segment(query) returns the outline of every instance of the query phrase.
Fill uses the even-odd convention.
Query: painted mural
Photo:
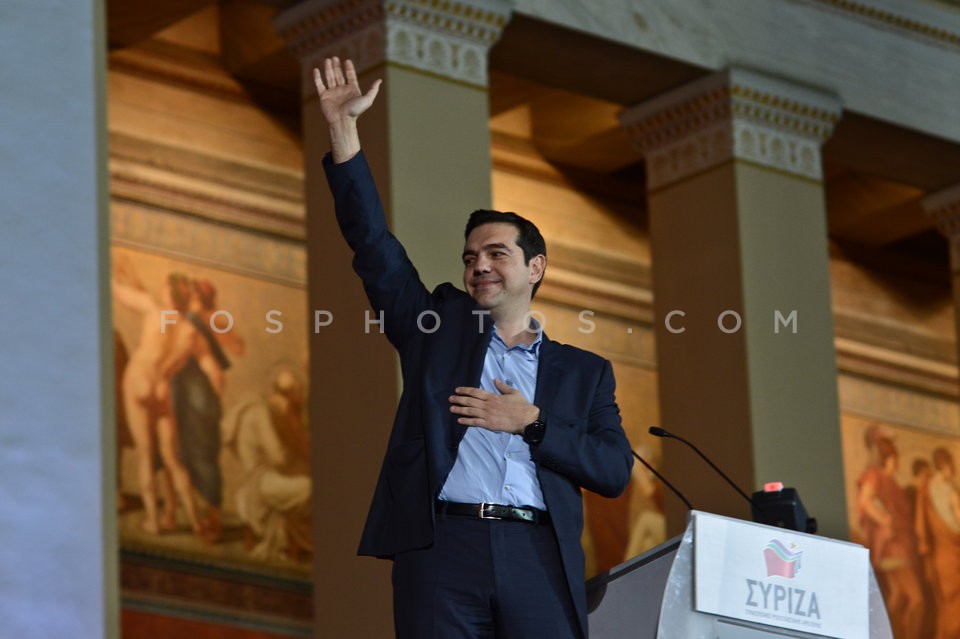
[[[957,482],[957,464],[960,459],[960,439],[852,416],[844,416],[843,429],[847,499],[852,540],[869,547],[872,566],[884,596],[895,636],[899,638],[944,638],[960,636],[960,487]]]
[[[306,292],[300,287],[244,273],[117,246],[113,250],[112,286],[117,366],[118,452],[118,513],[121,547],[229,564],[309,573],[311,564],[310,503],[311,489],[308,418],[306,413],[307,363]]]

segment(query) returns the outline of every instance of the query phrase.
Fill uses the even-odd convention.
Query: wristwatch
[[[539,414],[536,420],[525,427],[522,433],[523,440],[529,445],[536,445],[542,442],[545,434],[547,423],[547,419],[546,412],[541,408]]]

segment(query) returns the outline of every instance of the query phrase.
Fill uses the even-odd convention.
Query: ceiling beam
[[[148,39],[154,34],[191,15],[211,5],[217,4],[217,0],[110,0],[107,5],[108,42],[111,49],[126,47]]]
[[[956,184],[960,171],[960,145],[919,132],[898,126],[846,110],[837,125],[832,136],[824,145],[823,156],[826,163],[842,165],[856,172],[880,177],[912,186],[927,192],[933,192]]]
[[[299,62],[288,50],[285,43],[277,33],[273,25],[273,18],[283,10],[278,4],[252,0],[226,0],[220,7],[221,58],[225,68],[232,74],[242,80],[292,90],[299,92],[300,74]]]

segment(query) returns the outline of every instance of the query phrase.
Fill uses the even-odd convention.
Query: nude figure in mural
[[[146,532],[158,535],[164,528],[158,518],[158,494],[155,469],[156,451],[169,472],[175,491],[184,506],[191,528],[200,535],[203,531],[197,513],[191,480],[180,459],[177,433],[169,398],[157,397],[157,385],[162,379],[159,364],[172,348],[177,329],[176,325],[161,326],[161,310],[175,310],[182,313],[186,310],[189,296],[186,277],[172,272],[164,282],[163,303],[159,303],[150,295],[137,277],[128,260],[119,259],[115,265],[112,280],[113,297],[119,303],[139,313],[142,319],[140,341],[131,353],[122,378],[122,399],[134,445],[137,462],[137,473],[145,511],[145,518],[140,527]]]

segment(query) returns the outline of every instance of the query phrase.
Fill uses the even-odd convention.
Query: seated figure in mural
[[[169,394],[178,428],[182,459],[195,488],[208,506],[204,523],[204,541],[211,542],[220,538],[222,530],[221,515],[223,492],[222,472],[220,468],[222,400],[225,384],[225,371],[231,365],[209,321],[215,305],[216,290],[208,280],[195,280],[190,283],[191,299],[188,309],[178,327],[174,344],[160,364],[161,377],[157,392],[159,399]]]
[[[275,376],[271,395],[265,399],[253,399],[236,405],[224,421],[228,441],[232,444],[240,461],[244,474],[236,494],[237,511],[251,534],[248,544],[251,555],[261,559],[290,559],[298,562],[308,559],[312,553],[310,513],[310,499],[312,488],[310,473],[309,438],[304,411],[304,396],[302,385],[290,370],[282,370]]]
[[[933,451],[934,474],[927,487],[928,501],[922,511],[925,516],[925,525],[928,532],[935,575],[935,591],[938,610],[936,638],[941,639],[960,637],[960,550],[960,494],[956,485],[956,469],[952,454],[945,447],[939,447]]]
[[[155,467],[157,453],[169,472],[175,492],[183,504],[190,524],[195,532],[202,533],[202,526],[197,513],[190,476],[181,462],[177,429],[169,398],[157,397],[156,386],[162,379],[160,364],[171,350],[177,337],[177,325],[168,325],[161,331],[161,310],[176,310],[183,314],[189,305],[190,291],[187,278],[177,273],[169,274],[164,284],[162,303],[158,303],[145,289],[127,260],[119,259],[115,266],[112,279],[113,296],[117,302],[141,314],[142,324],[139,342],[130,354],[122,379],[122,400],[137,459],[137,473],[146,516],[141,526],[144,531],[153,534],[161,533],[161,524],[158,517],[158,495]],[[171,502],[175,497],[169,494],[168,498]]]
[[[918,637],[923,623],[924,609],[923,592],[919,574],[919,561],[915,531],[914,511],[907,494],[895,479],[899,456],[893,441],[886,437],[878,437],[874,443],[879,463],[869,465],[858,481],[857,509],[873,565],[885,595],[887,607],[896,636]]]

